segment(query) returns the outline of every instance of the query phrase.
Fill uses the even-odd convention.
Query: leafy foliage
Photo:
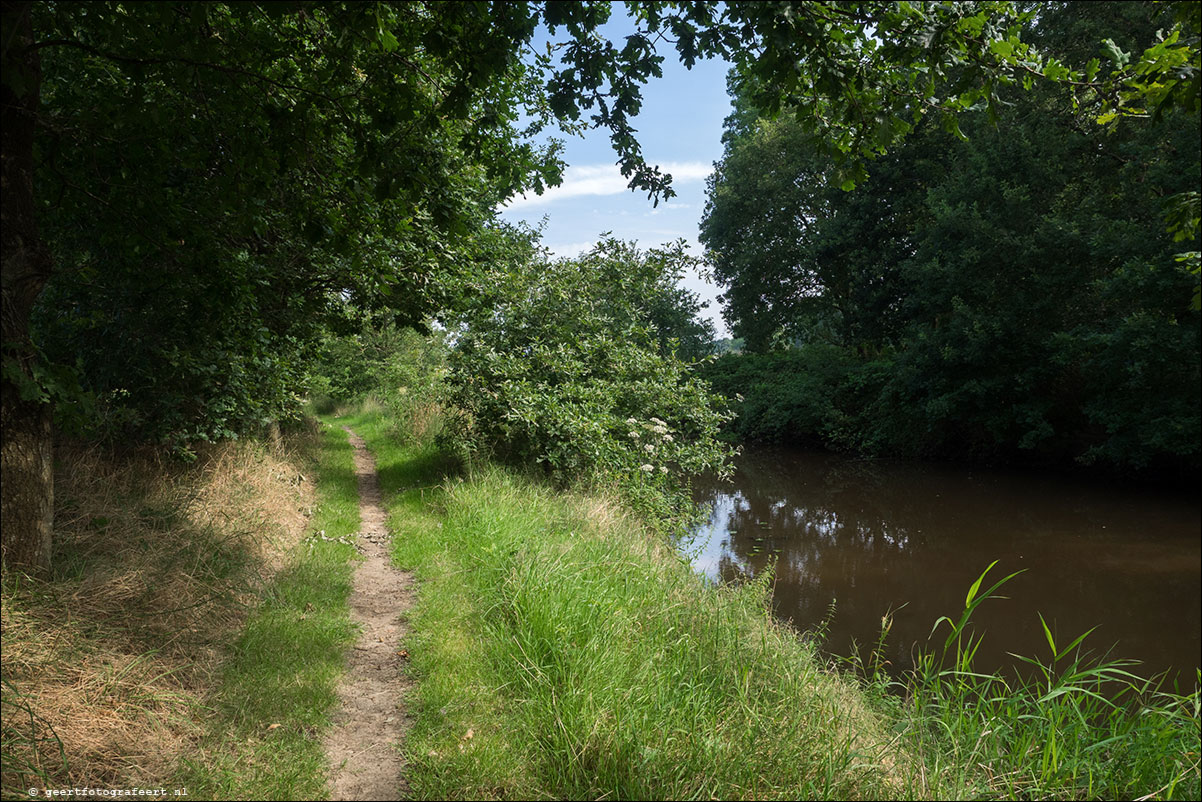
[[[911,230],[922,211],[920,194],[907,190],[919,187],[928,177],[924,154],[940,150],[929,139],[907,144],[900,155],[891,154],[877,160],[871,177],[856,192],[848,193],[839,186],[834,163],[795,119],[762,120],[744,134],[728,138],[726,155],[709,179],[709,196],[700,234],[717,282],[726,287],[724,314],[749,350],[764,351],[796,341],[834,342],[850,346],[865,346],[882,341],[895,330],[900,264],[911,252]]]
[[[722,403],[677,353],[681,321],[690,335],[697,298],[674,286],[688,260],[679,244],[642,253],[621,242],[606,239],[581,258],[548,261],[535,255],[509,264],[494,276],[495,298],[469,312],[450,358],[451,399],[465,414],[455,435],[461,448],[517,464],[540,466],[549,476],[564,482],[580,480],[618,486],[643,510],[669,515],[686,511],[688,503],[680,494],[686,475],[723,468],[730,449],[716,441],[719,426],[729,418]]]
[[[70,364],[80,358],[88,387],[110,402],[121,434],[174,441],[219,438],[295,411],[308,348],[326,324],[345,328],[346,311],[385,311],[404,323],[418,323],[446,304],[454,273],[473,259],[473,237],[496,200],[557,173],[550,151],[539,152],[515,130],[524,72],[514,51],[464,48],[456,41],[509,41],[529,34],[533,22],[522,7],[491,13],[472,4],[442,4],[425,13],[414,6],[376,7],[357,4],[301,6],[296,14],[252,5],[46,5],[37,7],[36,28],[46,32],[39,186],[44,235],[51,243],[60,269],[41,301],[35,330],[51,357]]]
[[[446,357],[446,348],[442,331],[423,336],[412,329],[400,329],[388,323],[378,327],[366,322],[360,331],[350,335],[326,337],[311,368],[311,396],[346,402],[361,401],[372,393],[392,396],[413,394],[428,396],[442,373]]]
[[[1182,247],[1165,230],[1165,215],[1190,216],[1183,198],[1201,179],[1197,117],[1167,110],[1158,125],[1110,130],[1084,128],[1052,92],[1015,96],[997,128],[981,115],[962,116],[968,142],[927,126],[877,162],[873,175],[850,194],[839,191],[839,167],[815,147],[804,127],[785,122],[733,120],[725,159],[715,175],[702,236],[720,279],[728,284],[728,318],[752,350],[800,346],[799,353],[739,362],[727,357],[713,375],[721,392],[746,394],[740,433],[763,439],[816,439],[833,446],[880,452],[996,459],[1087,462],[1122,468],[1198,468],[1200,438],[1199,316],[1191,304],[1198,279],[1174,254]],[[1143,10],[1120,7],[1050,9],[1041,21],[1049,30],[1118,31],[1135,41],[1155,22]]]
[[[640,85],[660,73],[657,45],[669,37],[683,63],[718,54],[735,62],[747,107],[768,115],[804,108],[793,120],[834,163],[835,185],[865,180],[864,162],[901,140],[928,113],[950,117],[980,102],[995,108],[1000,91],[1023,75],[1038,74],[1094,92],[1091,102],[1117,108],[1187,106],[1196,47],[1178,33],[1189,14],[1148,52],[1086,78],[1020,42],[1022,13],[1010,3],[941,4],[829,3],[630,4],[638,32],[617,44],[595,35],[612,11],[609,3],[445,3],[67,4],[14,5],[11,17],[31,8],[42,83],[6,49],[5,86],[18,96],[38,90],[36,216],[53,253],[57,272],[40,304],[34,333],[52,362],[80,366],[83,389],[98,397],[111,433],[173,442],[220,437],[295,412],[302,366],[324,326],[349,331],[345,310],[386,311],[400,323],[418,324],[459,301],[491,244],[482,229],[496,203],[518,190],[541,190],[561,176],[556,146],[538,147],[533,136],[551,123],[575,131],[583,120],[610,130],[624,175],[654,196],[670,195],[669,176],[644,163],[629,119],[641,109]],[[526,52],[540,23],[555,43],[544,55]]]
[[[381,405],[387,409],[392,426],[391,435],[399,442],[427,442],[437,435],[443,420],[443,407],[446,401],[447,348],[444,330],[434,331],[424,335],[413,329],[400,329],[391,324],[378,325],[366,320],[360,331],[349,335],[325,337],[310,368],[309,399],[314,410],[320,414],[331,414],[342,404]]]
[[[652,30],[671,29],[681,59],[688,65],[699,56],[720,55],[732,61],[740,95],[757,116],[775,118],[786,110],[835,163],[837,184],[847,190],[868,177],[867,162],[904,140],[924,118],[936,117],[946,131],[962,139],[959,114],[982,109],[996,122],[1012,87],[1030,88],[1034,82],[1070,88],[1072,108],[1102,123],[1115,124],[1120,118],[1160,116],[1174,109],[1197,114],[1202,80],[1198,43],[1199,17],[1196,3],[1173,3],[1173,18],[1140,45],[1144,48],[1137,58],[1114,42],[1121,35],[1094,31],[1107,67],[1098,56],[1080,64],[1077,53],[1045,47],[1030,31],[1060,11],[1022,3],[735,2],[718,9],[707,4],[646,3],[635,11]]]

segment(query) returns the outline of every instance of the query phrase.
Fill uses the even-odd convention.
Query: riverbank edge
[[[491,466],[464,477],[428,440],[419,442],[378,407],[349,419],[377,453],[400,566],[415,568],[421,583],[411,670],[419,681],[408,758],[416,798],[558,798],[1016,798],[1195,798],[1199,784],[1199,686],[1171,691],[1125,672],[1123,667],[1079,661],[1073,644],[1052,644],[1057,655],[1041,683],[1018,687],[972,669],[969,630],[927,672],[902,687],[871,667],[846,663],[834,670],[819,657],[809,636],[779,624],[769,615],[770,575],[740,587],[706,588],[673,548],[650,534],[613,500],[583,493],[554,493],[539,482]],[[820,709],[834,698],[838,714],[795,727],[772,706]],[[961,628],[991,591],[977,586]],[[725,671],[726,685],[704,683]]]
[[[398,567],[415,572],[419,581],[408,659],[417,686],[409,708],[415,719],[406,747],[407,777],[414,798],[896,798],[911,795],[922,784],[854,682],[825,668],[812,645],[769,614],[767,581],[719,589],[707,588],[670,546],[651,536],[612,500],[583,493],[558,493],[491,466],[461,477],[435,446],[403,442],[395,422],[371,411],[337,419],[360,434],[376,456]]]

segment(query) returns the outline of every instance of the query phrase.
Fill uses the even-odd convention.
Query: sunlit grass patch
[[[417,716],[406,746],[410,788],[420,798],[864,798],[890,794],[895,788],[887,735],[851,684],[820,669],[813,650],[767,612],[765,584],[708,590],[667,545],[649,536],[618,504],[598,496],[560,495],[504,472],[485,469],[468,479],[444,478],[439,462],[425,446],[401,446],[387,438],[386,422],[368,414],[348,420],[376,452],[391,515],[395,560],[419,576],[419,598],[412,615],[411,668],[419,681],[409,709]]]
[[[205,693],[217,674],[225,646],[290,548],[299,543],[312,506],[312,485],[294,452],[243,440],[201,449],[195,465],[182,465],[149,452],[117,455],[92,448],[61,446],[56,455],[55,549],[50,577],[35,579],[7,570],[3,580],[3,789],[24,796],[30,787],[111,787],[160,785],[168,780],[174,760],[200,738]]]

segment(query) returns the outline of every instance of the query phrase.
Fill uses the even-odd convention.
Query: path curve
[[[360,636],[349,657],[347,670],[338,687],[339,707],[324,744],[331,769],[330,788],[332,800],[368,800],[395,799],[405,796],[408,790],[403,775],[404,764],[399,747],[411,722],[402,702],[413,683],[403,672],[404,642],[409,630],[404,618],[412,604],[415,593],[413,575],[392,567],[388,553],[387,516],[383,508],[375,463],[363,440],[348,428],[343,426],[355,451],[354,459],[359,488],[361,523],[360,549],[366,558],[356,567],[350,599],[351,619],[360,628]]]

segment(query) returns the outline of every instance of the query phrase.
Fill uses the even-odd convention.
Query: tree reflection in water
[[[924,464],[849,460],[830,455],[775,449],[747,449],[732,484],[701,479],[694,497],[713,511],[686,549],[697,569],[715,582],[755,576],[775,558],[776,578],[773,602],[777,614],[803,629],[821,622],[833,597],[838,601],[826,644],[834,653],[849,654],[853,643],[874,644],[884,613],[906,605],[896,616],[886,655],[895,668],[908,667],[913,644],[924,643],[937,617],[959,613],[968,587],[990,561],[1000,560],[997,571],[1027,570],[1005,588],[1010,599],[983,605],[976,623],[988,632],[979,667],[991,670],[1013,662],[1006,652],[1037,654],[1046,649],[1036,613],[1041,612],[1064,638],[1101,625],[1086,644],[1103,651],[1117,641],[1116,655],[1142,659],[1147,673],[1173,668],[1193,674],[1200,650],[1200,515],[1198,502],[1185,496],[1093,484],[1060,476],[1034,476]]]

